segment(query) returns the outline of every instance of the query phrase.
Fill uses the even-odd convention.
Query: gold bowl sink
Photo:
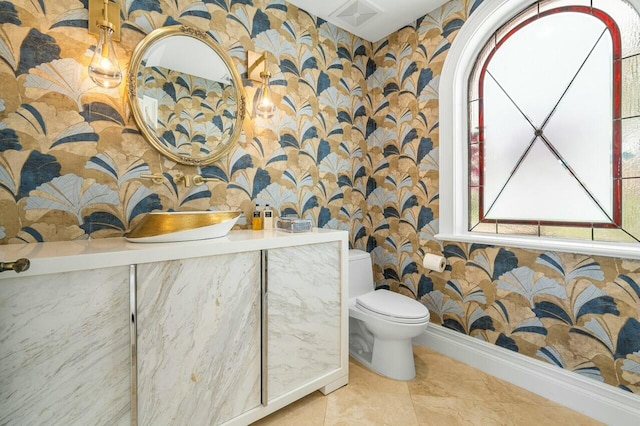
[[[230,231],[241,215],[241,211],[191,211],[187,212],[152,212],[147,214],[125,237],[128,241],[142,243],[171,242],[190,241],[223,237]]]

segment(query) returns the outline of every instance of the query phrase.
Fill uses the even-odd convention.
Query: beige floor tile
[[[504,403],[513,403],[534,404],[540,406],[544,406],[555,405],[555,403],[545,398],[525,389],[519,387],[508,382],[492,376],[487,376],[485,380],[496,401]]]
[[[483,400],[495,400],[490,388],[485,379],[485,374],[477,370],[456,361],[439,356],[416,356],[415,360],[416,366],[416,378],[408,383],[409,392],[413,395],[440,397],[454,397],[476,401]]]
[[[316,392],[256,423],[254,425],[303,426],[339,425],[344,426],[374,426],[378,425],[401,426],[423,425],[434,426],[478,425],[487,426],[527,426],[552,424],[589,426],[601,425],[596,421],[523,389],[433,351],[418,346],[414,347],[417,378],[407,382],[389,379],[372,372],[354,360],[350,359],[350,384],[326,396]]]
[[[325,418],[325,425],[357,426],[361,425],[372,426],[382,425],[389,426],[417,426],[418,422],[413,407],[410,395],[405,393],[391,393],[368,391],[360,387],[348,385],[328,395],[327,408]]]
[[[419,356],[436,356],[445,357],[445,356],[438,352],[425,347],[420,345],[414,345],[413,347],[414,351],[414,355]]]
[[[495,425],[511,425],[504,405],[495,402],[485,401],[476,401],[452,397],[436,397],[430,396],[412,395],[413,402],[417,417],[421,425],[437,426],[478,425],[484,426]]]
[[[568,425],[591,426],[603,425],[603,424],[591,418],[562,406],[555,404],[542,406],[535,404],[509,403],[502,403],[508,415],[512,425],[517,426],[526,426],[549,425],[553,424],[558,425]]]
[[[400,381],[387,378],[373,372],[358,362],[351,358],[350,357],[349,372],[349,386],[380,392],[405,394],[409,394],[409,389],[406,381]]]
[[[492,377],[484,372],[459,361],[446,357],[446,356],[419,346],[414,346],[414,358],[416,365],[416,373],[427,373],[430,377],[435,375],[444,379],[459,380],[463,377],[467,379],[479,380],[483,380],[487,377]]]
[[[320,426],[324,425],[325,414],[328,398],[318,391],[307,396],[252,424],[252,425],[257,426],[277,425],[278,426],[297,426],[301,425],[310,426]]]

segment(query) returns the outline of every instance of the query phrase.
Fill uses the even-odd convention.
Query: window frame
[[[469,188],[468,181],[469,166],[468,157],[468,127],[469,123],[468,100],[470,78],[479,55],[486,45],[486,40],[500,28],[539,0],[497,0],[483,2],[463,25],[452,45],[445,61],[440,81],[440,133],[439,156],[440,167],[439,184],[440,207],[439,232],[435,237],[442,241],[452,241],[517,247],[542,250],[551,250],[640,259],[640,243],[607,242],[586,240],[575,240],[537,236],[480,233],[468,231]],[[640,12],[640,0],[627,0],[636,10]]]
[[[620,34],[614,20],[604,12],[584,6],[561,6],[545,11],[530,17],[518,23],[499,39],[486,58],[478,57],[475,67],[479,71],[477,79],[472,76],[469,84],[478,84],[477,88],[479,104],[478,120],[479,128],[479,146],[488,143],[484,137],[484,93],[484,82],[489,64],[500,47],[520,29],[545,17],[565,12],[581,13],[600,20],[607,28],[611,38],[613,54],[611,63],[612,69],[612,98],[613,114],[611,122],[612,135],[611,152],[613,158],[611,182],[611,191],[613,203],[611,222],[584,222],[578,221],[566,222],[558,220],[530,220],[486,219],[483,202],[484,194],[482,182],[484,175],[481,169],[479,191],[479,223],[500,225],[505,224],[548,226],[558,226],[587,229],[596,228],[607,228],[614,229],[622,226],[621,197],[622,188],[621,151],[621,77],[621,47]],[[480,169],[484,163],[484,151],[480,148],[479,155]],[[487,42],[483,49],[491,42]],[[523,11],[524,15],[528,10]]]

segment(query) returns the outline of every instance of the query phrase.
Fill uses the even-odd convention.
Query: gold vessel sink
[[[147,214],[125,237],[128,241],[142,243],[169,242],[191,241],[223,237],[230,231],[241,215],[241,211],[192,211],[188,212],[152,212]]]

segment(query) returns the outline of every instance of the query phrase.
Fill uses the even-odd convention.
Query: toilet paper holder
[[[423,260],[423,268],[436,272],[442,272],[445,270],[447,262],[445,257],[438,255],[430,253],[425,253]]]

